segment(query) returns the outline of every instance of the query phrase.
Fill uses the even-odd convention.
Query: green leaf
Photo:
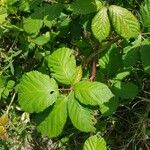
[[[9,80],[4,90],[3,89],[2,97],[6,99],[8,98],[6,97],[8,97],[10,92],[12,91],[14,86],[15,86],[15,82],[13,80]]]
[[[126,9],[119,6],[111,5],[109,8],[110,20],[111,18],[112,24],[116,32],[121,36],[126,39],[134,38],[138,36],[140,32],[140,25],[137,19],[131,12]]]
[[[56,137],[61,134],[62,131],[66,122],[67,118],[67,99],[66,97],[61,95],[62,96],[59,96],[52,110],[50,112],[49,110],[45,113],[47,113],[47,116],[43,119],[43,114],[40,114],[37,116],[40,120],[40,118],[44,120],[42,120],[37,127],[38,131],[42,133],[44,135],[48,136],[49,138]]]
[[[129,71],[123,71],[125,72],[121,72],[116,75],[115,80],[120,80],[120,81],[127,77],[130,73]]]
[[[144,1],[141,6],[140,11],[141,16],[143,23],[144,27],[150,27],[150,0],[144,0]]]
[[[0,7],[0,25],[1,25],[6,21],[6,17],[9,15],[7,15],[7,11],[4,7]]]
[[[43,24],[43,20],[29,17],[30,18],[24,18],[23,21],[23,27],[25,31],[29,34],[38,34]]]
[[[92,22],[92,31],[94,35],[100,42],[105,39],[107,39],[105,38],[109,35],[110,31],[110,24],[107,12],[107,8],[105,7],[101,9],[96,15],[93,19]]]
[[[63,47],[64,48],[60,48],[55,51],[49,56],[48,61],[48,65],[52,73],[52,76],[61,83],[64,84],[68,85],[73,83],[74,79],[75,79],[76,71],[76,63],[75,58],[71,49]]]
[[[94,122],[95,119],[93,115],[91,114],[94,112],[86,107],[84,107],[75,99],[74,94],[75,93],[71,93],[68,98],[69,98],[68,104],[68,108],[69,116],[74,126],[81,131],[86,132],[93,132],[95,131]]]
[[[84,145],[83,150],[106,150],[107,149],[105,140],[100,136],[96,135],[90,137],[85,141]]]
[[[76,74],[73,84],[75,84],[79,82],[82,78],[83,71],[82,70],[82,66],[80,65],[81,66],[77,66],[76,70]]]
[[[146,73],[150,73],[150,44],[148,45],[142,45],[141,49],[140,50],[142,63],[144,67],[144,69]]]
[[[107,86],[107,85],[104,84],[99,82],[82,81],[78,83],[74,86],[75,96],[80,102],[86,105],[100,105],[106,102],[107,102],[114,96],[110,90]]]
[[[99,59],[99,63],[100,69],[106,76],[110,78],[116,75],[118,71],[119,72],[122,68],[122,55],[120,47],[119,49],[118,46],[115,44],[113,44],[107,52]]]
[[[40,112],[42,111],[51,105],[55,102],[58,96],[58,86],[54,79],[50,79],[49,76],[48,76],[36,71],[32,71],[24,75],[21,80],[20,84],[18,88],[18,92],[19,104],[21,105],[22,109],[26,111],[31,113],[36,112]]]
[[[29,0],[19,0],[19,10],[22,11],[26,12],[30,12],[30,5]]]
[[[49,42],[50,40],[50,34],[51,33],[47,32],[46,33],[34,39],[31,39],[32,42],[38,45],[42,45],[41,46]]]
[[[138,87],[134,84],[129,82],[127,83],[121,82],[119,81],[115,83],[113,87],[113,89],[112,89],[116,96],[117,96],[123,99],[130,99],[135,97],[138,93]]]
[[[103,5],[102,2],[101,2],[97,0],[75,0],[71,5],[71,7],[73,11],[73,13],[78,15],[79,14],[88,14],[94,12],[95,12],[101,8],[102,8]]]
[[[113,114],[116,110],[119,105],[119,101],[117,97],[112,97],[114,98],[110,99],[110,101],[105,103],[101,105],[100,106],[100,111],[102,114],[102,116],[109,116]]]
[[[129,68],[127,67],[131,67],[135,65],[139,59],[139,48],[141,47],[138,47],[134,45],[135,46],[129,46],[125,47],[123,51],[124,51],[123,60],[124,67]]]

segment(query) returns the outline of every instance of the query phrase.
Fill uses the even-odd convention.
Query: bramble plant
[[[101,118],[107,119],[114,114],[120,105],[131,102],[142,90],[140,85],[142,84],[128,78],[134,74],[134,68],[139,68],[144,74],[150,74],[150,43],[149,39],[150,23],[148,18],[150,18],[150,1],[146,0],[140,4],[140,11],[130,11],[129,6],[133,5],[131,0],[127,6],[121,1],[83,0],[66,1],[56,0],[44,1],[32,0],[0,0],[0,34],[1,38],[7,38],[11,37],[7,42],[7,46],[3,43],[5,48],[1,48],[0,54],[1,58],[0,63],[0,99],[8,99],[11,92],[15,90],[18,95],[18,102],[22,110],[26,112],[34,115],[33,119],[38,131],[42,134],[50,138],[54,138],[62,135],[65,127],[71,122],[74,127],[82,132],[90,133],[91,136],[84,142],[83,150],[107,150],[107,142],[103,139],[104,134],[99,128],[101,125]],[[0,136],[4,134],[4,126],[0,119]],[[12,44],[11,38],[15,39]]]

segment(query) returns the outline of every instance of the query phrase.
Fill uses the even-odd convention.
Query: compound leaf
[[[21,81],[18,89],[19,103],[21,105],[22,109],[26,111],[31,113],[36,112],[40,112],[47,108],[49,106],[53,104],[56,100],[58,96],[58,86],[55,80],[54,79],[50,79],[49,76],[48,76],[36,71],[32,71],[24,75]]]
[[[76,63],[75,58],[71,49],[63,47],[64,48],[60,48],[55,51],[49,56],[48,61],[48,65],[52,73],[52,76],[61,83],[67,85],[72,84],[73,81],[75,77],[76,73]]]
[[[69,96],[68,107],[69,116],[74,126],[81,131],[86,132],[93,132],[95,131],[94,122],[94,116],[91,114],[93,113],[92,110],[88,109],[89,108],[84,107],[75,99],[74,94],[75,93],[71,93]]]
[[[107,85],[104,84],[99,82],[82,81],[78,83],[77,83],[74,88],[75,93],[75,97],[82,103],[86,105],[91,105],[95,106],[96,105],[100,105],[106,102],[107,102],[114,96],[110,90],[107,86]]]

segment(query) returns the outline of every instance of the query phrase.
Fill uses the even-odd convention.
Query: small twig
[[[11,106],[15,98],[16,94],[15,92],[12,97],[9,105],[6,112],[8,114]]]
[[[112,44],[118,41],[118,38],[115,39],[111,41],[110,41],[104,45],[103,46],[100,50],[99,48],[95,53],[93,53],[85,60],[83,64],[83,69],[93,58],[93,57],[97,56],[99,54],[110,47],[111,45]]]
[[[64,89],[66,88],[62,88],[58,90],[61,91],[71,91],[72,89],[73,88],[68,88]]]
[[[141,35],[150,35],[150,32],[145,32],[147,33],[141,33]]]
[[[94,81],[96,77],[96,66],[97,62],[96,55],[93,57],[92,66],[92,71],[90,79],[90,81]],[[93,49],[94,51],[94,55],[99,49],[99,44],[97,41],[94,45]]]

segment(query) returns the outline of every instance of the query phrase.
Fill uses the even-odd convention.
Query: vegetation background
[[[58,136],[54,138],[49,138],[36,130],[35,113],[31,114],[23,110],[18,101],[18,87],[23,75],[28,72],[36,70],[44,74],[50,75],[51,73],[47,64],[48,57],[59,48],[67,47],[74,50],[74,55],[76,59],[76,65],[83,65],[78,78],[86,79],[90,78],[92,82],[98,81],[106,84],[116,96],[117,100],[110,103],[99,111],[94,111],[94,116],[96,120],[96,133],[104,138],[107,144],[107,149],[116,150],[150,150],[150,70],[150,0],[68,0],[0,0],[0,117],[4,114],[8,113],[9,119],[5,118],[6,123],[0,119],[0,150],[53,150],[57,149],[64,150],[81,150],[86,140],[95,133],[91,132],[86,133],[76,129],[71,123],[71,119],[68,119],[62,133]],[[99,24],[104,23],[100,30],[98,30],[96,15],[101,10],[103,6],[107,6],[116,5],[124,8],[130,11],[138,19],[140,26],[140,33],[136,36],[132,37],[132,31],[135,32],[137,23],[130,21],[130,15],[125,25],[122,18],[114,26],[112,18],[111,29],[109,32],[109,25],[106,17],[102,18],[103,22],[98,23]],[[59,88],[66,94],[65,87],[60,84]],[[109,18],[112,16],[110,12]]]

